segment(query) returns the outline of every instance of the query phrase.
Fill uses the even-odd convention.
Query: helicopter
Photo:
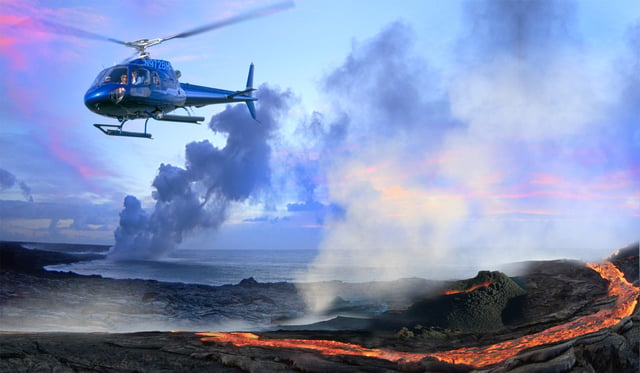
[[[189,108],[215,104],[244,102],[252,118],[257,121],[254,103],[257,99],[253,94],[253,85],[254,63],[250,65],[245,88],[238,90],[228,90],[180,82],[181,74],[179,70],[174,70],[170,62],[162,59],[152,59],[147,51],[148,48],[169,40],[188,37],[249,19],[283,10],[291,7],[293,2],[284,2],[231,17],[167,37],[154,39],[141,39],[127,42],[46,20],[37,20],[46,28],[61,33],[88,39],[103,40],[136,49],[134,56],[100,72],[84,95],[84,104],[90,111],[103,116],[116,119],[120,124],[94,124],[102,133],[112,136],[132,137],[152,139],[152,134],[146,131],[149,118],[161,121],[191,123],[199,124],[206,118],[191,115]],[[126,122],[135,119],[145,119],[144,132],[126,131],[122,129]],[[184,109],[188,115],[171,114],[178,108]]]

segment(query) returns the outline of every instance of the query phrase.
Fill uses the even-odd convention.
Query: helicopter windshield
[[[103,72],[99,74],[95,81],[94,80],[93,86],[99,86],[105,84],[109,84],[113,83],[120,84],[128,84],[129,80],[128,69],[127,67],[120,66],[104,70]]]

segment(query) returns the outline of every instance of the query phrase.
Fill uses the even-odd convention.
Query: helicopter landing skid
[[[146,138],[151,139],[152,135],[146,132],[146,127],[144,133],[139,132],[123,131],[122,129],[122,125],[98,124],[94,124],[94,126],[107,135],[112,136],[134,137],[141,138]]]

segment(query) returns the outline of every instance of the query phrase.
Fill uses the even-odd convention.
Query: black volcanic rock
[[[150,280],[128,279],[115,280],[96,276],[84,276],[68,272],[44,271],[42,267],[48,265],[74,262],[87,257],[80,254],[71,254],[25,249],[18,244],[2,243],[0,249],[0,330],[56,330],[122,331],[139,330],[208,329],[231,323],[238,326],[268,325],[275,319],[300,317],[304,310],[304,302],[293,283],[259,283],[253,279],[246,279],[241,285],[212,286],[176,283],[167,283]]]
[[[389,314],[386,319],[390,321],[395,319],[404,324],[408,323],[412,325],[418,324],[426,326],[470,332],[477,332],[495,330],[504,326],[502,316],[510,299],[523,295],[525,291],[509,277],[500,272],[481,271],[475,278],[458,282],[452,290],[457,292],[449,294],[443,294],[418,301],[409,307],[407,311],[399,314]]]
[[[249,277],[241,280],[238,285],[244,287],[250,287],[258,285],[258,283],[253,277]]]
[[[19,334],[3,335],[0,339],[0,371],[5,372],[183,372],[187,371],[200,372],[212,371],[219,372],[243,372],[239,368],[225,366],[222,362],[209,359],[197,358],[196,352],[203,352],[198,339],[193,336],[180,333],[150,333],[115,334],[46,333],[37,334]]]
[[[23,248],[19,243],[5,242],[0,242],[0,270],[11,270],[30,273],[37,272],[43,272],[43,267],[56,264],[67,264],[85,260],[90,260],[103,259],[106,255],[96,254],[71,254],[33,249],[31,250]]]
[[[598,273],[589,268],[582,262],[570,260],[554,260],[552,261],[530,262],[527,266],[525,275],[514,279],[526,290],[526,294],[511,299],[504,310],[503,317],[504,324],[511,327],[535,324],[539,328],[544,328],[561,320],[585,314],[593,302],[606,298],[608,282],[601,277]]]

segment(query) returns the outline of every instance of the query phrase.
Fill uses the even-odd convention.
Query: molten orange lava
[[[468,293],[475,290],[479,288],[488,286],[492,284],[492,281],[487,281],[480,284],[475,285],[465,290],[447,290],[442,292],[443,295],[448,295],[462,293]]]
[[[415,355],[411,361],[418,361],[427,355],[419,353],[414,354],[381,349],[369,349],[356,344],[327,340],[287,339],[260,339],[260,337],[252,333],[246,333],[232,332],[230,333],[195,333],[204,336],[203,341],[231,343],[237,346],[265,346],[281,348],[304,349],[318,351],[325,355],[355,355],[369,357],[375,357],[392,361],[399,361],[407,358],[407,355]]]
[[[477,367],[484,367],[498,363],[516,355],[525,349],[545,344],[555,343],[598,331],[615,325],[624,318],[632,314],[636,306],[640,292],[640,288],[632,286],[624,277],[623,273],[611,263],[607,262],[603,264],[586,264],[609,282],[608,297],[617,297],[613,306],[590,315],[580,317],[564,324],[553,327],[540,332],[511,340],[483,347],[468,347],[443,352],[421,353],[413,353],[401,352],[384,349],[370,349],[354,344],[325,340],[285,339],[262,339],[253,333],[196,333],[203,336],[202,341],[222,343],[231,343],[237,346],[265,346],[283,348],[314,350],[326,355],[356,355],[379,358],[395,362],[417,362],[426,357],[433,357],[439,360],[455,364],[465,364]]]

